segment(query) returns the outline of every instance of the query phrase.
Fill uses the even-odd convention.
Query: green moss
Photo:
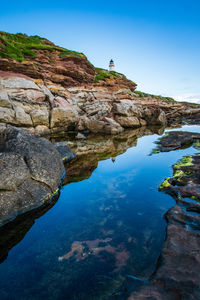
[[[181,159],[178,163],[173,166],[174,169],[180,169],[181,167],[192,166],[193,164],[193,159],[191,155],[190,156],[186,156]]]
[[[200,141],[198,140],[194,142],[196,143],[193,144],[193,146],[195,149],[200,149]]]
[[[179,177],[179,178],[184,176],[186,174],[181,170],[176,170],[173,176],[174,177]]]
[[[57,46],[45,39],[36,35],[34,36],[28,36],[25,34],[19,33],[15,34],[11,34],[4,32],[0,32],[0,57],[14,59],[18,61],[22,61],[26,60],[26,58],[30,57],[34,58],[37,54],[36,50],[46,50],[51,52],[56,51],[58,51],[60,57],[69,56],[77,57],[81,58],[85,58],[85,56],[81,53],[65,49]],[[46,56],[50,56],[50,54],[46,53],[45,54]]]
[[[51,195],[52,198],[54,196],[58,193],[59,189],[59,188],[57,188]]]
[[[154,148],[150,154],[150,155],[155,154],[157,154],[161,152],[161,146],[160,142],[161,140],[169,135],[169,132],[166,132],[164,135],[159,138],[158,139],[155,143],[156,144],[158,144],[156,148]]]
[[[55,188],[57,189],[52,193],[49,193],[45,198],[46,201],[52,198],[59,192],[59,188]]]
[[[156,154],[160,153],[160,149],[158,148],[156,148],[152,150],[151,154]]]
[[[166,132],[162,138],[167,137],[169,134],[169,132]]]
[[[166,189],[170,187],[170,184],[168,180],[171,178],[169,177],[167,177],[160,186],[159,189]]]

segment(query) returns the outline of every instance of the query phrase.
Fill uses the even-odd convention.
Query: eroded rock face
[[[51,81],[55,83],[59,83],[66,87],[69,86],[74,86],[93,82],[95,75],[95,71],[94,67],[90,64],[84,55],[81,57],[71,57],[73,56],[60,57],[58,51],[51,52],[48,54],[52,57],[48,59],[42,51],[37,51],[37,54],[35,58],[27,58],[27,60],[23,62],[5,58],[0,58],[0,69],[4,71],[8,71],[12,70],[12,72],[18,73],[38,79],[42,79],[46,81]],[[14,87],[22,86],[21,82],[16,81]],[[12,86],[13,88],[13,83],[8,82],[6,87]],[[26,84],[24,88],[27,88]]]
[[[1,145],[0,150],[0,221],[1,225],[21,213],[39,206],[49,199],[52,194],[57,190],[64,172],[64,168],[61,157],[54,146],[46,140],[41,138],[37,138],[32,136],[23,130],[9,126],[7,127],[1,127],[0,136]]]
[[[110,118],[106,118],[106,117],[102,120],[91,120],[87,118],[85,121],[85,125],[88,130],[94,133],[112,134],[117,134],[123,131],[123,129],[120,125],[119,123],[118,123],[114,120]]]
[[[65,108],[55,107],[57,108],[53,108],[51,112],[51,120],[50,127],[53,128],[67,128],[71,125],[76,123],[78,118],[78,114],[77,113],[73,108],[74,107]]]
[[[20,74],[10,72],[0,71],[0,122],[2,123],[14,125],[18,127],[25,127],[39,135],[44,135],[50,133],[61,131],[75,130],[80,131],[88,130],[106,134],[118,134],[125,128],[134,128],[149,125],[165,126],[182,117],[191,119],[193,115],[198,116],[199,108],[192,108],[186,107],[182,104],[166,103],[150,97],[149,98],[141,99],[128,88],[118,87],[118,90],[112,88],[107,86],[102,86],[91,84],[83,87],[81,85],[68,88],[62,84],[40,79],[36,79]]]
[[[11,76],[6,77],[2,77],[0,80],[0,89],[9,89],[13,90],[18,89],[28,89],[39,90],[39,88],[33,81],[26,78],[24,78],[16,76]]]
[[[120,116],[116,116],[115,119],[121,126],[125,128],[129,128],[140,127],[140,125],[141,125],[139,120],[138,118],[133,116],[134,117],[126,117]]]
[[[133,101],[124,99],[125,100],[118,101],[120,102],[115,102],[113,105],[113,111],[115,114],[129,117],[131,116],[135,116],[139,117],[142,116],[143,112],[143,110],[141,106],[135,105]]]

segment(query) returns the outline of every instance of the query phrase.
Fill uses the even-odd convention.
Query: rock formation
[[[105,70],[94,67],[83,54],[59,47],[47,40],[36,36],[29,37],[22,34],[14,35],[0,32],[0,123],[5,123],[28,129],[39,135],[47,134],[58,131],[66,131],[71,130],[82,131],[87,130],[94,133],[115,134],[122,132],[126,128],[135,128],[147,125],[165,125],[190,119],[198,119],[200,115],[200,110],[197,106],[175,102],[171,99],[146,94],[135,91],[137,85],[122,74],[113,71],[109,72]]]
[[[9,126],[1,128],[0,139],[0,220],[0,225],[14,218],[19,214],[37,207],[46,202],[54,195],[58,192],[58,188],[61,182],[61,179],[65,173],[61,157],[54,145],[45,139],[33,137],[25,131]]]
[[[77,158],[75,171],[69,167],[69,177],[66,182],[79,180],[83,177],[89,177],[92,171],[96,166],[100,155],[106,151],[113,156],[123,152],[126,147],[134,145],[137,141],[136,135],[129,135],[126,140],[121,134],[124,129],[143,127],[147,125],[154,125],[163,126],[186,122],[200,122],[200,107],[196,105],[176,102],[172,99],[141,93],[135,90],[137,85],[119,73],[96,68],[89,62],[84,54],[72,51],[55,45],[46,39],[35,36],[29,37],[22,34],[14,35],[0,32],[0,178],[0,226],[18,215],[46,203],[58,190],[60,182],[65,170],[62,161],[70,161],[74,156],[65,142],[53,144],[46,140],[34,136],[42,135],[65,131],[86,132],[106,134],[118,134],[116,138],[99,140],[93,143],[77,142]],[[160,189],[170,192],[176,199],[177,203],[165,216],[168,223],[166,240],[160,258],[157,270],[152,276],[149,283],[132,293],[128,299],[175,299],[191,300],[200,298],[199,279],[199,234],[200,222],[198,214],[200,210],[198,203],[191,203],[182,199],[182,197],[192,197],[199,200],[199,170],[200,160],[198,155],[177,166],[173,177],[165,180]],[[196,142],[195,146],[199,147],[199,136],[194,134],[187,136],[180,133],[177,139],[170,139],[174,133],[170,133],[169,137],[162,141],[155,152],[172,150]],[[90,166],[80,157],[83,153],[88,155],[93,154],[97,156]],[[15,241],[6,246],[2,259],[7,255],[7,251],[14,245]],[[195,162],[195,166],[191,164],[191,160]],[[30,132],[25,131],[19,128],[24,128]]]

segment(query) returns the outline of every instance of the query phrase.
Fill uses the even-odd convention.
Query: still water
[[[67,173],[65,184],[61,190],[59,199],[48,206],[36,210],[22,217],[0,229],[0,255],[1,259],[0,270],[0,300],[64,299],[71,300],[80,299],[85,300],[108,299],[121,285],[128,278],[136,277],[147,280],[154,270],[165,238],[166,223],[163,217],[167,210],[175,204],[174,200],[168,195],[157,191],[164,178],[172,174],[172,165],[183,156],[197,152],[194,148],[150,155],[155,146],[155,142],[160,136],[156,134],[150,134],[140,137],[134,136],[134,142],[129,143],[127,135],[115,142],[115,147],[121,147],[120,151],[113,153],[110,149],[110,154],[102,152],[102,143],[98,145],[101,155],[95,154],[82,153],[75,162],[66,167]],[[181,130],[200,132],[200,126],[184,126]]]

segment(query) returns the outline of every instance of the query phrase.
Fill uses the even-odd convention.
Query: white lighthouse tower
[[[114,66],[114,62],[111,58],[109,65],[109,71],[114,71],[115,65]]]

